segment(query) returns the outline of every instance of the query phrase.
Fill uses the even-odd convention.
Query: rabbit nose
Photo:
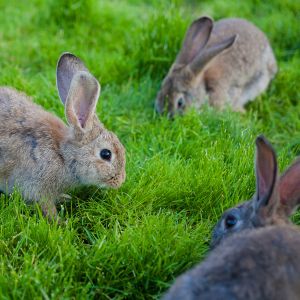
[[[155,103],[155,109],[158,114],[162,114],[164,110],[164,105],[158,100],[156,100]]]

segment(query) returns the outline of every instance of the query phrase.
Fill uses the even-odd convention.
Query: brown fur
[[[271,47],[264,33],[248,21],[241,19],[223,19],[214,23],[211,19],[204,17],[193,22],[188,30],[181,50],[177,58],[163,82],[156,100],[156,108],[159,113],[164,112],[165,105],[170,116],[176,113],[183,113],[189,105],[198,108],[206,101],[214,107],[222,108],[228,103],[234,110],[243,111],[246,103],[256,97],[266,89],[270,81],[275,75],[277,71],[277,64]],[[179,106],[181,99],[184,103]]]
[[[253,199],[225,213],[216,227],[215,231],[224,223],[228,214],[235,215],[239,224],[237,230],[223,236],[222,240],[214,243],[214,248],[204,262],[179,277],[165,296],[164,300],[177,299],[194,300],[199,299],[204,300],[212,299],[219,300],[246,299],[250,300],[259,299],[265,300],[300,299],[300,287],[299,283],[300,271],[300,229],[290,223],[288,216],[299,203],[300,199],[300,191],[299,187],[300,177],[299,161],[294,163],[277,181],[277,164],[275,154],[270,144],[262,137],[258,137],[257,142],[256,170],[257,180],[257,186],[256,195]],[[239,211],[244,204],[248,205],[247,209],[243,209],[243,212]],[[217,236],[221,232],[214,232]],[[285,195],[289,196],[288,200]]]
[[[75,88],[87,91],[92,84],[94,84],[93,90],[89,91],[86,97],[80,97],[75,101],[94,101],[92,106],[82,105],[77,112],[73,113],[73,119],[67,117],[70,126],[65,125],[60,119],[44,110],[39,106],[33,103],[26,95],[11,88],[4,87],[0,88],[0,189],[10,194],[15,186],[20,190],[25,200],[29,202],[35,201],[40,203],[45,214],[52,218],[56,215],[55,203],[60,200],[60,196],[65,190],[80,185],[97,185],[101,187],[118,187],[125,181],[125,150],[117,137],[100,123],[94,111],[99,93],[100,87],[96,80],[86,71],[82,75],[88,81],[88,85],[81,85],[80,78],[77,74],[77,66],[83,65],[78,58],[70,54],[65,54],[59,59],[66,65],[70,57],[78,63],[69,78]],[[99,154],[102,149],[109,149],[112,154],[111,161],[105,161]],[[84,113],[87,117],[83,119],[84,129],[77,121],[76,113]],[[63,102],[69,105],[68,109],[72,109],[73,98],[72,93],[68,91],[68,100]],[[74,77],[80,80],[74,83]],[[67,73],[70,66],[66,66]],[[86,100],[89,96],[91,100]],[[84,111],[79,110],[83,107]]]

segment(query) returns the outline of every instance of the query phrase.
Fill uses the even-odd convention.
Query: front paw
[[[69,202],[73,199],[72,198],[70,195],[66,194],[60,194],[59,198],[60,202]]]

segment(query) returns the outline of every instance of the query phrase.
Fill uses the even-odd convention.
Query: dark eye
[[[225,222],[225,224],[226,228],[230,228],[234,227],[237,223],[237,219],[234,215],[228,214],[230,215],[227,215],[224,222]]]
[[[182,98],[184,97],[180,97],[178,100],[177,104],[178,108],[183,108],[185,103],[184,99]]]
[[[111,158],[111,151],[107,149],[102,149],[100,152],[100,157],[104,160],[108,160],[108,162]]]

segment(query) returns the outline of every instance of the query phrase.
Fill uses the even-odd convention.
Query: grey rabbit
[[[156,99],[156,109],[160,114],[166,110],[171,118],[175,113],[183,114],[190,105],[199,108],[207,101],[210,105],[222,109],[227,103],[236,111],[244,111],[244,106],[248,101],[252,100],[265,90],[277,71],[277,64],[273,51],[265,34],[253,24],[246,20],[234,18],[224,19],[214,22],[210,17],[201,17],[193,22],[188,29],[181,49],[176,59],[162,83],[161,88]]]
[[[192,300],[196,299],[209,300],[259,299],[264,300],[300,299],[300,230],[289,221],[289,217],[299,203],[300,197],[300,160],[293,163],[284,174],[278,177],[276,154],[271,145],[262,135],[256,139],[256,192],[253,198],[226,212],[216,226],[213,235],[211,252],[203,262],[179,277],[164,297],[163,300],[178,299]]]

